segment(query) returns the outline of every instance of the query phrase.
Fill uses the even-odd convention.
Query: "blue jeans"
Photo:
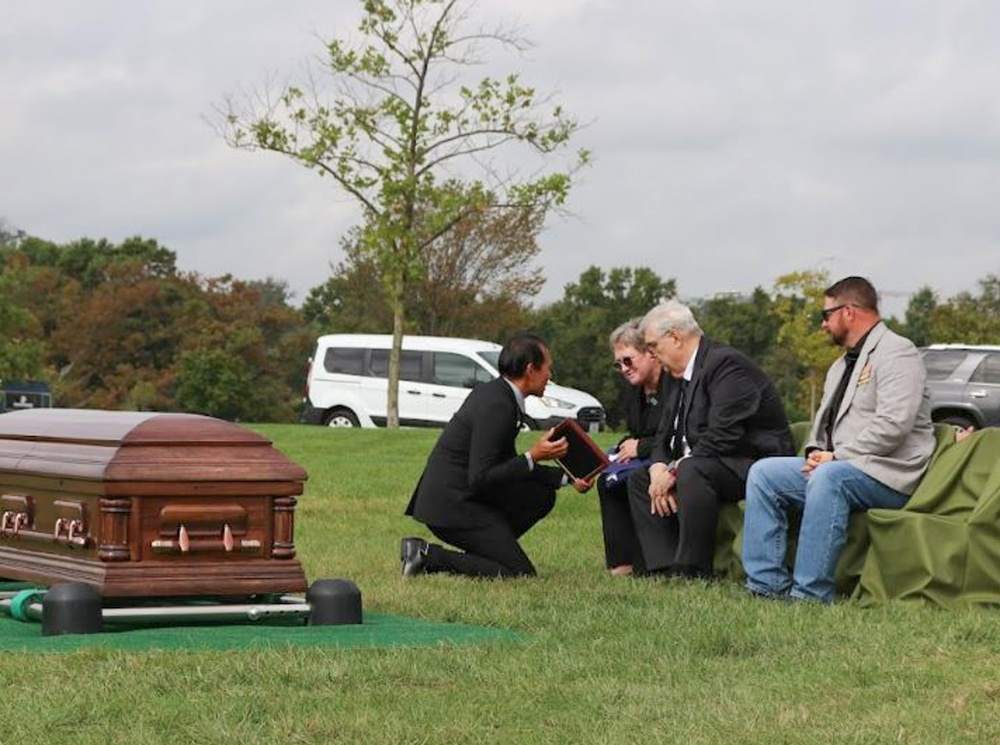
[[[809,475],[801,471],[806,459],[799,457],[776,457],[760,460],[752,466],[747,479],[742,561],[747,575],[747,588],[757,593],[831,602],[834,596],[836,563],[845,543],[850,512],[875,508],[902,508],[910,497],[885,485],[846,462],[832,461],[822,464]],[[800,511],[802,515],[793,572],[785,566],[790,510]]]

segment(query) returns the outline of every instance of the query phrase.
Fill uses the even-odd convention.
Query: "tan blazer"
[[[832,435],[834,458],[850,463],[869,476],[904,494],[912,494],[926,469],[935,446],[925,368],[920,353],[912,342],[888,329],[883,322],[879,322],[868,335],[851,376],[835,421]],[[846,365],[842,356],[831,366],[826,378],[822,402],[813,423],[808,448],[827,448],[822,430],[830,400],[839,384]]]

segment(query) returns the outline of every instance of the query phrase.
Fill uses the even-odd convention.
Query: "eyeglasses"
[[[823,322],[828,322],[831,317],[837,312],[846,307],[854,305],[852,303],[845,303],[822,310],[821,315]]]
[[[612,364],[615,369],[619,371],[622,371],[627,368],[632,368],[634,365],[634,358],[631,356],[627,356],[620,359],[621,360],[616,359]]]
[[[674,330],[668,330],[652,341],[646,340],[645,343],[645,350],[651,354],[656,355],[658,349],[662,339],[672,335],[677,336]]]

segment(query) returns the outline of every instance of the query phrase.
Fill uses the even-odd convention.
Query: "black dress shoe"
[[[402,564],[402,577],[409,577],[424,573],[426,572],[426,564],[428,544],[425,540],[415,537],[402,538],[400,555]]]

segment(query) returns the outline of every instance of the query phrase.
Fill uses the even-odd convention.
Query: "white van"
[[[342,427],[365,427],[384,426],[387,418],[388,361],[392,335],[333,334],[319,337],[308,373],[303,422]],[[400,423],[407,426],[442,426],[449,421],[474,386],[498,377],[498,361],[501,345],[485,341],[441,337],[403,336],[399,396]],[[557,385],[550,381],[543,397],[528,396],[524,405],[532,427],[545,429],[567,418],[576,418],[585,429],[596,432],[604,423],[605,413],[598,400],[585,392]]]

